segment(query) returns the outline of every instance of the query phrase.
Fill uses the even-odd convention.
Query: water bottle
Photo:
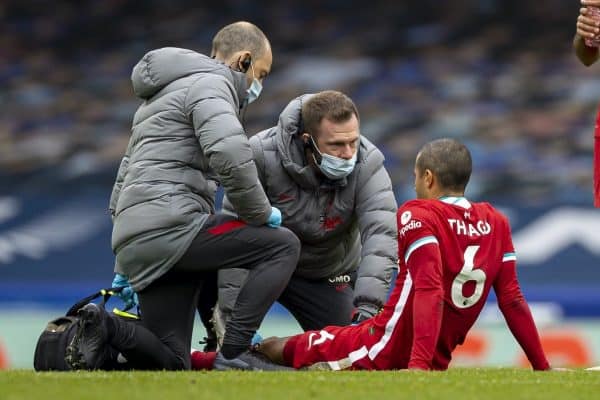
[[[600,7],[592,6],[588,6],[587,9],[588,11],[586,16],[595,20],[596,21],[600,21]],[[589,47],[593,47],[597,48],[600,47],[600,34],[596,34],[594,38],[586,38],[584,39],[585,43],[585,45]]]

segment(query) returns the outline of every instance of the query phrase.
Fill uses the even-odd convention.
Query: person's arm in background
[[[589,66],[595,63],[600,57],[600,47],[591,47],[586,45],[586,40],[592,40],[596,43],[600,43],[600,16],[595,16],[592,19],[592,10],[596,15],[600,9],[600,0],[581,0],[580,16],[579,14],[576,27],[577,32],[573,41],[575,52],[578,58],[585,66]],[[596,118],[596,123],[594,135],[594,177],[593,179],[594,207],[600,207],[600,111]]]
[[[581,4],[580,13],[577,19],[576,30],[576,34],[573,40],[573,44],[577,57],[585,66],[589,66],[595,63],[600,57],[600,52],[598,47],[590,47],[585,44],[585,38],[593,39],[599,35],[600,31],[600,20],[597,21],[589,15],[589,11],[588,7],[600,7],[600,0],[581,0]]]
[[[398,266],[398,251],[396,213],[397,205],[394,195],[390,178],[383,164],[384,158],[379,150],[373,149],[365,158],[358,176],[355,212],[358,220],[362,244],[361,261],[358,269],[354,293],[354,303],[356,311],[352,321],[360,322],[373,316],[386,301],[394,269]]]
[[[232,90],[223,77],[214,76],[201,78],[195,82],[189,90],[186,100],[186,110],[193,123],[194,128],[200,144],[204,153],[208,158],[210,167],[217,175],[223,187],[228,199],[241,219],[253,225],[261,225],[267,223],[272,213],[272,208],[260,183],[250,146],[247,137],[234,109],[236,103],[233,98]]]

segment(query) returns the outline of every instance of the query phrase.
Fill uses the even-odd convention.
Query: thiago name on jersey
[[[447,219],[450,226],[458,235],[481,236],[487,235],[491,233],[491,228],[490,224],[486,221],[479,220],[474,224],[470,223],[466,223],[465,221],[454,219]]]

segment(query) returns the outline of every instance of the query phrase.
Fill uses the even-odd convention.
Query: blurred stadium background
[[[361,113],[362,133],[374,141],[385,154],[399,204],[412,197],[412,164],[418,147],[432,138],[454,136],[470,145],[476,169],[467,195],[472,199],[493,201],[511,218],[519,260],[521,284],[541,327],[544,344],[555,364],[587,365],[600,363],[600,211],[592,209],[592,142],[595,111],[600,100],[600,70],[579,65],[570,48],[580,1],[548,0],[429,0],[349,2],[337,0],[271,1],[97,0],[67,1],[3,0],[0,4],[0,314],[0,367],[31,368],[35,341],[48,320],[64,312],[75,300],[108,285],[112,281],[111,225],[107,207],[112,183],[129,135],[130,121],[139,102],[133,95],[129,79],[131,68],[147,50],[164,46],[186,47],[208,54],[213,34],[223,25],[243,18],[258,24],[272,40],[274,67],[259,101],[250,107],[245,122],[249,135],[275,124],[282,107],[299,94],[326,89],[343,90],[355,100]],[[522,355],[494,307],[489,307],[457,358],[457,365],[523,365]],[[263,335],[293,333],[299,329],[278,305],[271,312],[262,330]],[[199,327],[196,338],[204,336]]]

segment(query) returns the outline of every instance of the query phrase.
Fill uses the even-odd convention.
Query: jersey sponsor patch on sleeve
[[[422,223],[418,220],[413,218],[413,213],[409,210],[405,210],[400,216],[399,222],[401,226],[399,230],[399,234],[402,238],[409,230],[417,229],[422,227]]]
[[[411,200],[404,205],[398,212],[397,216],[398,230],[399,261],[406,259],[405,255],[409,253],[409,248],[419,240],[428,236],[435,237],[437,236],[433,229],[431,229],[431,221],[430,212],[426,209],[416,200]]]
[[[399,231],[399,235],[402,237],[409,231],[411,230],[418,229],[422,227],[422,223],[420,221],[413,219],[411,219],[408,223],[403,226]]]

